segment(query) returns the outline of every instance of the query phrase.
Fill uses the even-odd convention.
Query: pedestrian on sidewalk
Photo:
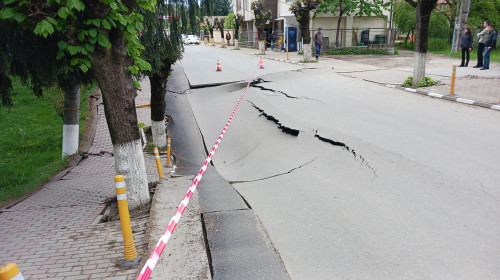
[[[460,48],[462,52],[462,58],[461,63],[458,67],[468,67],[468,65],[470,58],[470,52],[472,49],[473,40],[471,27],[470,29],[468,26],[465,30],[465,33],[462,39],[460,46]],[[466,61],[464,65],[464,62],[466,56]]]
[[[318,62],[321,49],[322,43],[323,45],[323,40],[322,27],[318,27],[318,32],[314,35],[314,39],[316,54],[316,59]]]
[[[481,68],[483,65],[483,52],[485,48],[485,41],[488,36],[489,32],[488,30],[489,22],[490,21],[484,21],[483,26],[485,27],[484,28],[481,32],[477,34],[478,38],[478,44],[477,57],[478,61],[477,65],[472,68]]]
[[[485,70],[489,69],[490,61],[490,53],[495,49],[497,42],[497,33],[494,29],[492,25],[488,26],[489,34],[486,40],[485,45],[485,50],[483,58],[483,67],[479,70]]]
[[[270,37],[271,43],[271,50],[274,51],[276,40],[275,34],[273,30]]]
[[[231,35],[230,34],[228,30],[225,37],[227,41],[227,45],[230,46]]]

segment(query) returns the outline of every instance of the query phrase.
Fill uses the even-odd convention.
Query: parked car
[[[187,35],[185,34],[181,34],[182,42],[185,44],[187,44]]]
[[[188,35],[186,40],[186,44],[199,44],[200,42],[200,41],[198,37],[199,36],[193,35]]]

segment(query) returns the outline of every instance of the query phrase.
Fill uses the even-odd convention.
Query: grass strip
[[[61,158],[62,148],[62,135],[63,121],[60,116],[64,97],[62,91],[56,88],[52,88],[44,92],[44,96],[39,98],[31,94],[30,89],[22,85],[17,78],[13,83],[12,97],[14,105],[11,109],[4,107],[0,107],[0,129],[1,133],[0,142],[0,196],[0,205],[29,193],[68,165],[66,160]],[[80,134],[84,128],[85,120],[88,115],[87,98],[95,89],[95,85],[82,88],[81,95]]]

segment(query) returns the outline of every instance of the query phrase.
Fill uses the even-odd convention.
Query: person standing
[[[497,42],[497,33],[494,29],[492,25],[488,26],[489,33],[485,43],[485,50],[483,58],[483,67],[479,70],[485,70],[489,69],[490,61],[490,54],[496,46]]]
[[[230,45],[231,36],[228,30],[225,37],[228,45],[229,47]]]
[[[318,27],[318,32],[314,35],[314,39],[316,54],[316,59],[318,62],[321,49],[322,43],[323,45],[323,40],[322,27]]]
[[[465,30],[465,33],[461,41],[460,48],[462,52],[462,59],[461,63],[458,67],[468,67],[468,65],[470,57],[470,52],[472,49],[473,40],[471,28],[467,27]],[[466,61],[464,65],[464,63],[465,57],[466,55]]]
[[[481,32],[477,34],[478,38],[478,44],[477,57],[478,61],[477,65],[472,68],[481,68],[483,65],[483,52],[485,48],[485,41],[488,36],[489,30],[488,32],[489,21],[484,21],[483,26],[485,27],[484,28]]]
[[[271,50],[273,51],[275,47],[276,41],[275,35],[274,31],[272,31],[270,39],[271,41]]]

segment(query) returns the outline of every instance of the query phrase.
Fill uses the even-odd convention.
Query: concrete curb
[[[464,104],[472,105],[495,110],[500,111],[500,104],[490,104],[482,102],[480,102],[468,99],[461,98],[457,96],[447,95],[440,94],[431,92],[427,92],[417,89],[403,87],[391,84],[386,84],[386,87],[392,88],[396,88],[402,90],[415,93],[422,95],[446,100]]]

